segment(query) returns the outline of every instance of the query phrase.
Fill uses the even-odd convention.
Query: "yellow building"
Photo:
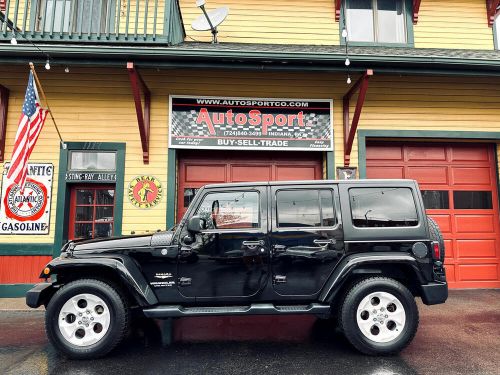
[[[150,232],[170,227],[180,220],[197,188],[207,183],[256,180],[344,178],[353,171],[358,178],[413,178],[420,183],[429,214],[437,220],[446,238],[446,267],[451,287],[500,287],[500,233],[498,187],[498,145],[500,141],[500,69],[498,0],[392,0],[350,0],[208,1],[207,10],[228,6],[230,15],[217,27],[217,43],[212,43],[211,31],[193,31],[191,24],[202,13],[192,0],[161,0],[154,2],[103,0],[93,8],[85,1],[57,0],[25,1],[0,0],[0,161],[4,163],[0,209],[0,296],[20,296],[35,282],[42,267],[68,240]],[[60,140],[49,115],[30,159],[29,189],[21,193],[6,177],[28,81],[29,62],[33,62],[64,143]]]

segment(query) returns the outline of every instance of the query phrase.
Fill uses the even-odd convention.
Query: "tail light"
[[[441,254],[441,249],[440,247],[439,242],[435,241],[432,244],[432,251],[433,259],[437,260],[441,260],[442,259]]]

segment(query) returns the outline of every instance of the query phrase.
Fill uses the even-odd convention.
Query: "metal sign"
[[[174,148],[272,150],[333,151],[333,101],[328,99],[274,99],[171,96],[170,101],[169,147]]]
[[[30,235],[41,234],[48,234],[50,218],[52,185],[54,169],[53,164],[47,163],[29,163],[26,184],[22,191],[19,185],[7,178],[7,174],[10,163],[5,164],[2,179],[2,188],[0,208],[0,234],[26,234]]]

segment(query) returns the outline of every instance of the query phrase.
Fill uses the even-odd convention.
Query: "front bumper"
[[[50,283],[38,283],[34,287],[27,292],[26,297],[26,303],[29,307],[36,308],[42,305],[47,303],[52,295],[55,291],[54,286]]]
[[[440,304],[445,302],[448,296],[448,286],[446,282],[433,282],[426,285],[421,285],[422,293],[421,297],[424,304],[429,305]]]

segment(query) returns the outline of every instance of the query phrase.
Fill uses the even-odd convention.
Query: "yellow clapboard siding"
[[[486,13],[486,8],[485,1],[481,0],[462,0],[458,1],[440,0],[425,0],[421,2],[418,24],[414,26],[414,35],[415,47],[420,48],[444,48],[467,49],[494,49],[492,28],[488,27]]]
[[[334,102],[335,165],[343,165],[342,107],[341,100],[348,88],[343,74],[310,73],[246,72],[211,70],[169,70],[165,72],[143,69],[142,74],[152,93],[150,165],[144,165],[134,106],[127,74],[121,69],[75,68],[68,75],[55,68],[48,72],[41,69],[39,73],[65,141],[94,141],[127,142],[126,155],[125,188],[136,175],[149,174],[156,176],[163,184],[164,194],[160,204],[151,210],[140,210],[131,205],[126,194],[123,198],[123,233],[153,231],[166,227],[168,129],[168,94],[300,98],[333,98]],[[446,130],[463,130],[500,131],[500,79],[495,78],[379,76],[375,75],[370,81],[368,92],[359,125],[359,129]],[[27,68],[0,66],[0,83],[11,89],[6,144],[7,156],[11,152],[24,93],[27,75]],[[59,147],[56,132],[48,119],[31,161],[52,162],[58,171]],[[0,236],[0,242],[17,242],[21,237],[24,242],[53,242],[58,178],[56,173],[53,185],[53,191],[50,234],[46,236]],[[357,141],[355,140],[351,157],[352,165],[357,165]],[[351,117],[356,101],[354,97],[351,103]]]

